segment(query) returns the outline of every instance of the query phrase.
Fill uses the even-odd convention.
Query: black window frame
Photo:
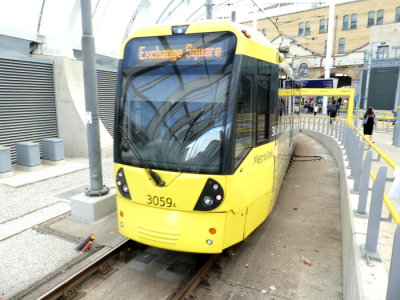
[[[376,25],[383,25],[384,23],[384,9],[381,9],[377,11]]]
[[[345,54],[345,38],[339,38],[338,43],[338,54]]]
[[[254,128],[254,122],[255,122],[253,113],[254,109],[255,85],[254,74],[251,73],[243,69],[240,73],[238,81],[238,90],[236,98],[235,122],[234,139],[234,147],[232,147],[234,152],[233,154],[234,158],[234,169],[238,169],[237,168],[255,145]],[[248,80],[250,84],[250,92],[249,90],[250,95],[247,99],[249,103],[250,108],[249,112],[250,122],[250,139],[249,150],[242,153],[237,154],[237,142],[239,135],[238,130],[243,128],[238,128],[240,123],[244,121],[238,119],[241,102],[241,96],[243,84],[242,81],[243,79]]]
[[[350,21],[350,29],[357,29],[357,14],[351,14]]]
[[[387,45],[382,45],[377,47],[376,55],[376,59],[388,59],[389,53],[389,46]],[[382,50],[384,51],[379,51]]]
[[[299,36],[303,36],[305,32],[304,26],[305,28],[304,22],[300,22],[298,26],[298,34]]]
[[[319,26],[319,33],[326,33],[326,19],[320,19]]]
[[[239,161],[235,156],[236,142],[237,109],[239,93],[240,93],[240,79],[243,73],[253,79],[252,88],[253,86],[252,103],[251,105],[252,109],[251,113],[252,115],[252,148],[260,146],[274,141],[277,137],[272,134],[272,126],[276,126],[278,123],[278,117],[277,113],[278,101],[279,77],[279,67],[277,64],[257,59],[249,56],[239,55],[240,59],[235,60],[242,63],[236,65],[237,69],[241,70],[240,74],[237,74],[236,91],[231,95],[235,95],[235,106],[230,105],[234,108],[234,119],[232,123],[232,142],[229,144],[232,150],[231,165],[234,168],[230,174],[234,173],[248,154],[244,155]],[[269,83],[269,88],[267,93],[269,101],[267,101],[268,106],[267,108],[268,114],[265,121],[265,129],[268,134],[268,138],[260,141],[256,141],[257,119],[257,100],[258,90],[257,92],[259,78],[266,79]],[[266,73],[265,70],[269,70]]]
[[[310,35],[311,33],[311,23],[312,22],[308,21],[306,23],[305,21],[304,35]]]
[[[309,75],[309,67],[308,63],[304,62],[300,63],[298,70],[298,76],[301,77],[308,77]]]
[[[349,15],[344,15],[343,18],[342,30],[348,30],[349,28]]]
[[[370,27],[375,25],[375,11],[369,11],[368,14],[367,27]]]
[[[260,145],[264,144],[268,141],[270,136],[269,131],[269,114],[270,116],[269,107],[269,102],[270,98],[269,96],[270,86],[270,82],[266,76],[261,75],[257,75],[256,80],[256,103],[255,107],[256,111],[255,118],[256,116],[256,145]],[[262,91],[265,91],[265,94],[261,94]],[[263,128],[263,131],[260,131],[259,128]],[[264,116],[264,120],[259,118]],[[259,102],[261,98],[262,102]]]
[[[398,7],[396,7],[395,18],[395,22],[397,22],[395,23],[400,22],[400,6]]]

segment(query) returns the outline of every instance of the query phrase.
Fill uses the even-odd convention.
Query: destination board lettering
[[[138,59],[143,61],[152,60],[168,60],[175,61],[182,58],[182,57],[189,58],[196,60],[203,58],[207,58],[220,57],[222,53],[221,47],[193,48],[193,44],[185,44],[184,48],[178,49],[164,49],[157,45],[152,49],[148,47],[144,46],[139,47],[138,55]]]

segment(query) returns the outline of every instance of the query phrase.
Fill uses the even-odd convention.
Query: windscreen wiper
[[[152,170],[146,160],[143,159],[137,149],[133,142],[131,141],[129,136],[123,131],[122,130],[122,134],[125,140],[128,144],[131,150],[144,165],[146,170],[151,177],[158,186],[165,186],[165,183],[156,172]]]

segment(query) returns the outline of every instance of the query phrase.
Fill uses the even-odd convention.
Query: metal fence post
[[[354,193],[358,193],[359,191],[362,166],[362,161],[364,148],[363,141],[359,141],[357,146],[356,149],[356,155],[355,155],[353,167],[351,171],[350,177],[354,178],[354,182],[352,192]]]
[[[348,151],[349,147],[350,134],[350,130],[348,126],[346,126],[345,131],[345,136],[344,147],[347,155],[347,159],[349,159]]]
[[[342,136],[341,143],[342,141],[342,146],[345,147],[346,138],[346,134],[347,134],[345,125],[343,123],[342,130]]]
[[[367,153],[365,160],[362,167],[361,174],[359,192],[359,197],[358,204],[357,213],[366,215],[366,211],[368,192],[369,186],[370,172],[372,161],[372,152],[370,149]]]
[[[311,130],[315,131],[315,126],[316,118],[314,115],[313,120],[313,129]]]
[[[320,127],[321,123],[321,119],[319,117],[318,120],[318,124],[317,128],[318,132],[321,132]]]
[[[386,300],[396,300],[400,299],[400,231],[399,226],[397,226],[394,237],[391,260],[389,275],[388,282],[388,286],[387,291]]]
[[[385,184],[386,183],[387,167],[385,166],[380,167],[375,181],[374,182],[372,191],[370,207],[366,240],[365,246],[365,250],[370,257],[380,260],[379,256],[377,252],[377,247],[381,217]]]
[[[334,123],[333,134],[332,132],[332,137],[336,138],[337,136],[337,130],[338,122],[340,121],[338,121]]]
[[[354,141],[354,137],[351,129],[349,127],[348,129],[348,136],[346,152],[349,163],[349,166],[346,168],[351,168],[351,166],[353,162],[353,147],[354,143],[351,141]]]
[[[340,138],[342,142],[343,145],[343,140],[344,130],[345,126],[344,128],[345,125],[344,122],[342,122],[340,132]]]

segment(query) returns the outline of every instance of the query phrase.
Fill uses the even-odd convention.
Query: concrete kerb
[[[362,255],[362,250],[365,243],[366,231],[365,218],[358,217],[354,216],[354,207],[358,197],[350,193],[350,187],[353,183],[353,180],[348,178],[350,172],[347,168],[343,152],[343,149],[337,140],[330,136],[306,129],[302,129],[302,132],[318,141],[322,144],[331,152],[337,163],[340,170],[341,213],[342,243],[343,285],[343,299],[372,299],[376,300],[381,299],[385,299],[388,279],[384,263],[375,261],[371,264],[367,263],[365,259]]]
[[[95,222],[116,211],[115,189],[110,189],[107,195],[99,196],[88,196],[84,193],[81,193],[72,197],[71,198],[71,211],[72,217],[78,220],[89,222]]]

